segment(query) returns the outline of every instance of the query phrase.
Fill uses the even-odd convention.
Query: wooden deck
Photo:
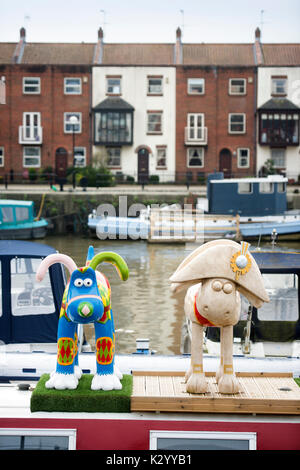
[[[238,394],[232,395],[219,394],[214,373],[206,373],[209,388],[209,392],[204,394],[191,394],[186,392],[183,372],[133,372],[133,391],[131,399],[131,411],[150,411],[183,412],[228,413],[290,414],[295,415],[300,415],[300,388],[293,379],[292,374],[284,373],[236,373],[241,390]]]

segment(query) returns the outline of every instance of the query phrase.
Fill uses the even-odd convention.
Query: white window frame
[[[157,450],[158,438],[191,439],[199,440],[204,439],[208,439],[212,440],[215,439],[222,440],[220,439],[229,440],[245,440],[249,442],[249,450],[256,450],[257,446],[257,436],[255,432],[224,432],[218,431],[214,432],[210,431],[162,431],[150,430],[149,447],[150,450]]]
[[[190,95],[204,95],[205,93],[205,79],[200,77],[192,77],[187,79],[187,93]],[[191,82],[198,80],[202,82],[202,92],[194,92],[190,90]]]
[[[64,94],[69,95],[81,95],[82,93],[82,79],[79,77],[65,77],[64,80]],[[78,84],[67,84],[68,80],[77,80],[79,81]],[[73,91],[68,91],[68,88],[73,88]]]
[[[244,113],[229,113],[228,118],[228,132],[231,134],[245,134],[246,132],[246,114]],[[232,123],[231,122],[231,118],[234,116],[243,116],[243,130],[241,131],[233,131],[231,128]]]
[[[74,161],[76,161],[76,152],[82,152],[82,156],[84,160],[84,161],[83,165],[74,164],[76,165],[73,165],[77,168],[84,168],[86,165],[86,147],[80,146],[75,146],[74,149]]]
[[[250,149],[248,148],[238,148],[237,151],[237,167],[242,169],[243,168],[249,168],[250,166]],[[240,163],[240,159],[242,158],[247,158],[247,165],[241,165]],[[242,150],[243,151],[247,151],[247,157],[241,155]]]
[[[229,79],[229,94],[232,95],[246,95],[246,83],[247,83],[245,78],[233,78]],[[231,83],[235,80],[243,81],[244,83],[244,91],[242,92],[238,91],[234,91],[233,87],[238,85],[233,85],[233,83]]]
[[[72,115],[77,116],[78,120],[78,122],[75,126],[79,126],[78,130],[74,130],[74,134],[78,134],[82,132],[82,113],[80,112],[65,112],[64,115],[64,133],[68,134],[72,134],[73,132],[73,124],[67,120],[67,117],[69,117],[69,120]],[[69,130],[67,130],[67,125],[71,125],[71,129]]]
[[[110,76],[106,77],[106,94],[109,95],[121,95],[122,93],[122,77],[118,76]],[[117,92],[113,91],[109,91],[109,80],[119,80],[119,91]]]
[[[276,168],[286,168],[286,149],[284,148],[272,148],[270,151],[270,158],[273,162],[273,167]],[[283,158],[284,160],[284,165],[278,165],[276,160],[274,158],[274,152],[280,152],[281,150],[284,154]]]
[[[155,112],[148,111],[147,114],[147,131],[146,133],[151,135],[154,134],[160,135],[163,134],[163,111],[159,111]],[[157,131],[153,130],[149,130],[149,126],[150,122],[149,121],[149,117],[155,115],[160,116],[160,130]]]
[[[23,94],[40,94],[41,92],[41,81],[40,77],[23,77],[23,84],[22,88],[23,90]],[[26,84],[26,80],[33,80],[37,81],[36,85],[32,84]],[[35,87],[38,89],[35,91],[28,91],[27,92],[26,87]]]
[[[167,146],[163,146],[159,147],[160,146],[156,147],[156,168],[159,169],[166,169],[167,167]],[[165,155],[164,157],[165,161],[165,165],[159,165],[158,162],[161,157],[159,155],[160,151],[164,151]]]
[[[152,95],[156,96],[159,95],[159,96],[163,95],[163,77],[161,76],[148,76],[147,79],[147,95],[151,96]],[[150,91],[150,81],[153,80],[160,80],[161,84],[160,87],[160,91],[153,91],[155,92]]]
[[[122,166],[122,149],[123,148],[115,146],[117,147],[108,147],[107,150],[107,164],[108,168],[121,168]],[[120,153],[119,158],[120,158],[119,163],[120,164],[110,164],[109,161],[109,150],[115,150],[118,149]]]
[[[246,181],[247,182],[241,182],[237,183],[238,185],[238,194],[243,194],[243,195],[247,194],[245,195],[252,194],[253,192],[253,183],[250,183]],[[245,184],[249,185],[250,191],[245,191],[241,190],[242,186],[243,185],[247,185]]]
[[[26,168],[40,168],[41,166],[41,147],[39,146],[29,145],[23,147],[23,167]],[[28,148],[33,148],[38,150],[39,155],[33,156],[26,156],[25,153]],[[26,158],[31,158],[29,157],[38,159],[38,163],[36,164],[25,164]]]
[[[0,146],[0,167],[4,167],[5,161],[5,151],[4,146]]]
[[[205,152],[203,147],[191,147],[187,148],[187,167],[190,168],[204,168],[205,165],[204,160],[205,156]],[[202,165],[190,165],[189,162],[190,162],[189,153],[191,151],[196,151],[194,150],[200,151],[201,155],[202,154],[200,158],[202,159]]]
[[[15,436],[46,436],[69,437],[68,450],[76,450],[76,436],[77,432],[76,429],[61,429],[47,428],[49,429],[43,428],[2,428],[0,431],[0,435]]]
[[[262,194],[270,194],[274,193],[274,184],[271,182],[260,182],[259,185],[259,193]]]
[[[272,76],[271,79],[271,95],[277,95],[281,96],[283,95],[287,95],[287,77],[280,77]],[[284,91],[282,92],[278,92],[276,82],[280,80],[284,80]]]

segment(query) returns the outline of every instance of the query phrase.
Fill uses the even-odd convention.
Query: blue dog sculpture
[[[92,379],[91,390],[109,390],[122,388],[120,380],[123,376],[114,366],[115,338],[114,326],[110,300],[111,292],[110,286],[106,277],[96,269],[101,262],[108,262],[114,265],[123,281],[127,280],[129,272],[126,262],[118,254],[111,252],[104,252],[94,255],[94,248],[90,246],[85,267],[78,268],[72,258],[63,254],[52,254],[46,257],[41,263],[36,274],[36,279],[41,282],[47,270],[52,264],[61,263],[67,267],[70,273],[70,280],[64,292],[58,325],[57,358],[56,371],[51,373],[50,378],[46,383],[46,388],[65,389],[76,389],[82,372],[78,364],[77,329],[79,324],[94,323],[96,344],[96,373]]]

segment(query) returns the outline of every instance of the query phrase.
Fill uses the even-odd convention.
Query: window
[[[81,113],[77,112],[72,112],[74,113],[64,113],[64,132],[67,133],[81,133]],[[72,116],[74,116],[77,118],[77,122],[76,124],[72,123]]]
[[[39,112],[24,112],[23,115],[22,138],[22,142],[29,143],[42,143],[42,135],[41,120],[41,116]]]
[[[246,131],[246,115],[244,114],[229,114],[229,133],[245,133]]]
[[[257,313],[259,321],[289,321],[293,322],[297,321],[299,317],[298,306],[298,276],[292,273],[268,274],[263,273],[264,284],[269,296],[270,300],[269,304],[265,304],[260,308],[259,308]]]
[[[86,148],[84,147],[75,147],[74,150],[74,166],[77,167],[85,167],[86,165]]]
[[[202,148],[188,148],[187,153],[187,166],[190,167],[204,167],[204,149]]]
[[[133,116],[132,112],[114,111],[103,111],[101,112],[95,112],[95,144],[115,144],[113,145],[122,144],[132,144],[132,138]]]
[[[206,81],[202,78],[191,78],[189,79],[188,80],[188,94],[204,94],[205,82]]]
[[[280,95],[280,96],[288,94],[287,93],[287,77],[272,77],[272,95]]]
[[[23,167],[40,167],[41,165],[41,151],[40,147],[27,147],[27,146],[23,148]]]
[[[240,182],[242,183],[238,183],[238,193],[243,194],[247,194],[252,193],[252,184],[247,182]]]
[[[81,78],[64,78],[64,93],[67,94],[80,94],[82,93]]]
[[[262,113],[260,116],[260,134],[259,138],[262,145],[280,145],[284,146],[289,145],[299,145],[299,115],[295,113],[279,112],[271,112],[269,113]]]
[[[237,164],[238,168],[249,168],[250,164],[250,149],[248,148],[238,148],[237,151],[237,155],[238,159]]]
[[[278,193],[282,193],[286,192],[286,183],[277,183],[277,191]]]
[[[246,94],[246,79],[230,79],[229,82],[229,94],[232,95],[242,95]]]
[[[32,429],[28,428],[24,429],[14,429],[0,429],[0,450],[76,450],[76,430],[70,429]]]
[[[0,147],[0,167],[3,167],[4,165],[4,147]]]
[[[273,193],[273,183],[267,182],[260,182],[259,185],[259,192],[262,193]]]
[[[106,90],[107,94],[120,95],[121,93],[121,77],[106,77],[106,78],[107,89]]]
[[[196,431],[150,431],[150,450],[256,450],[256,433],[248,432],[218,432]]]
[[[148,116],[147,129],[147,133],[150,134],[162,134],[162,111],[148,111],[147,118]]]
[[[41,90],[40,82],[40,78],[38,77],[24,77],[23,80],[23,94],[40,94]]]
[[[121,167],[121,148],[107,148],[107,157],[108,155],[107,165],[110,167]]]
[[[10,223],[14,222],[14,219],[13,208],[8,206],[8,207],[3,206],[0,210],[1,210],[1,215],[3,224],[4,223]]]
[[[29,219],[29,210],[27,207],[17,206],[15,208],[15,213],[16,221],[25,221]]]
[[[271,149],[271,159],[273,162],[274,169],[275,168],[285,168],[286,164],[286,156],[285,149],[281,148],[277,149]]]
[[[167,148],[165,147],[157,147],[157,159],[156,166],[159,168],[166,168],[167,166]]]
[[[51,284],[48,270],[42,282],[37,282],[35,276],[41,261],[39,258],[19,258],[17,257],[12,259],[10,264],[11,272],[11,309],[14,316],[34,315],[35,314],[51,314],[55,312],[55,308]]]
[[[148,87],[147,91],[148,95],[162,95],[163,93],[163,77],[148,77]]]
[[[187,119],[186,141],[201,141],[205,140],[206,132],[205,134],[204,121],[204,114],[188,114]]]

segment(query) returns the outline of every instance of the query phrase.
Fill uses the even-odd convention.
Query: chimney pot
[[[261,33],[260,28],[257,27],[255,31],[255,38],[256,40],[260,40],[261,36]]]
[[[177,39],[181,39],[181,30],[179,26],[176,31],[176,37]]]
[[[20,30],[20,39],[25,39],[26,35],[26,31],[24,27],[23,26]]]
[[[103,35],[104,36],[102,27],[100,27],[98,31],[98,39],[103,39]]]

